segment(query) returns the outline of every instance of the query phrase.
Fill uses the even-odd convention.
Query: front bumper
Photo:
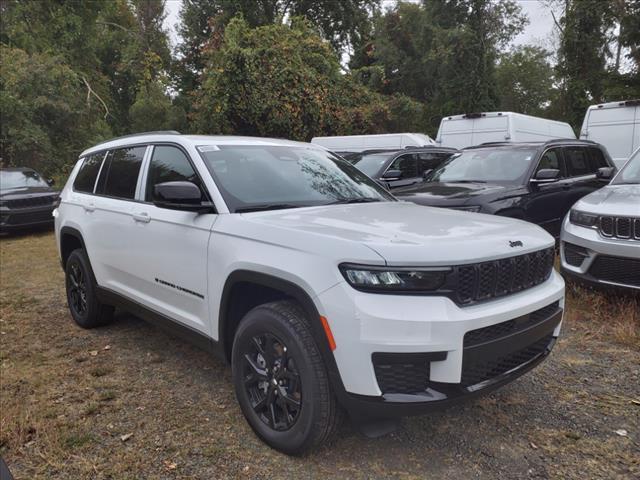
[[[623,289],[640,292],[640,241],[631,239],[622,239],[602,237],[597,230],[574,225],[565,219],[563,226],[561,240],[561,267],[563,275],[595,287]]]
[[[52,215],[55,205],[51,205],[28,208],[2,209],[0,212],[0,230],[7,231],[44,225],[53,225],[54,219]]]
[[[560,330],[564,301],[564,282],[555,270],[546,282],[530,289],[505,297],[467,307],[460,307],[446,297],[369,294],[355,291],[346,282],[335,286],[318,296],[338,346],[334,355],[344,389],[341,400],[350,412],[379,416],[407,415],[426,411],[483,393],[513,380],[540,362],[548,355]],[[476,330],[497,331],[510,322],[521,322],[523,326],[510,333],[506,331],[485,339],[476,336],[475,345],[464,335]],[[401,375],[412,372],[423,377],[415,383],[409,378],[393,379],[393,369]],[[541,312],[532,322],[526,323],[533,312]]]

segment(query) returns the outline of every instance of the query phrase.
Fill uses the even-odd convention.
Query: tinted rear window
[[[100,166],[104,157],[104,153],[86,156],[74,181],[73,188],[75,191],[87,193],[93,193],[96,178],[100,169]]]
[[[124,199],[134,199],[138,176],[146,148],[145,146],[138,147],[124,148],[110,151],[107,156],[105,165],[101,173],[96,192],[107,196]]]

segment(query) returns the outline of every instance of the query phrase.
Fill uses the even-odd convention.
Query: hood
[[[602,188],[584,197],[575,204],[573,208],[594,214],[620,216],[631,216],[640,217],[640,185],[617,185],[613,184]]]
[[[60,193],[55,190],[49,187],[36,187],[23,187],[8,189],[0,189],[0,196],[3,200],[7,200],[31,197],[36,196],[49,196],[54,195]]]
[[[541,228],[532,224],[509,218],[421,206],[407,202],[386,202],[378,203],[327,206],[243,214],[244,219],[259,226],[262,241],[282,243],[282,238],[298,250],[302,245],[336,250],[327,254],[338,258],[346,248],[345,242],[362,245],[377,253],[389,265],[443,265],[468,263],[518,255],[554,245],[554,239]],[[509,242],[521,242],[522,246],[512,247]]]
[[[396,197],[406,200],[423,204],[434,205],[461,205],[467,202],[472,203],[474,198],[483,195],[502,195],[514,187],[496,184],[482,183],[453,183],[425,182],[420,184],[406,188],[397,189],[393,192]]]

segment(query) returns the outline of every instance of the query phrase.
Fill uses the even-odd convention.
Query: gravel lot
[[[39,232],[0,239],[0,400],[1,420],[0,453],[17,479],[84,478],[265,478],[452,478],[640,478],[640,301],[628,298],[607,298],[571,288],[563,334],[552,355],[542,366],[501,390],[474,402],[431,415],[406,419],[396,433],[374,440],[363,437],[346,424],[333,444],[303,458],[290,458],[271,450],[255,437],[243,418],[232,391],[229,368],[202,352],[123,312],[111,326],[91,331],[80,330],[71,321],[64,295],[63,279],[52,232]]]

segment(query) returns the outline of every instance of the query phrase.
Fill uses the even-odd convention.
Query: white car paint
[[[622,167],[634,151],[640,147],[640,100],[633,101],[621,101],[589,106],[585,115],[580,133],[580,138],[593,141],[604,145],[619,170]]]
[[[419,147],[436,144],[428,135],[420,133],[395,133],[389,134],[355,135],[343,136],[313,137],[310,143],[322,146],[330,150],[340,152],[360,152],[371,149],[401,149],[412,146]]]
[[[476,114],[469,114],[455,115],[444,117],[441,121],[436,140],[437,145],[456,148],[463,148],[489,142],[533,142],[564,138],[573,139],[577,137],[568,123],[511,112],[483,112]]]
[[[564,280],[554,271],[544,283],[524,291],[464,308],[443,296],[384,295],[359,292],[347,284],[338,267],[341,263],[404,266],[456,265],[505,258],[553,246],[553,238],[537,226],[513,219],[419,206],[403,202],[324,206],[251,213],[231,213],[196,148],[200,146],[233,145],[311,145],[271,139],[174,135],[141,135],[105,143],[83,152],[82,156],[116,147],[171,142],[187,150],[216,207],[217,214],[202,214],[162,209],[144,201],[144,177],[152,146],[147,148],[135,200],[127,201],[73,191],[72,184],[79,168],[75,167],[61,195],[61,202],[55,222],[58,241],[62,227],[69,226],[81,231],[97,283],[218,341],[220,303],[225,283],[232,271],[245,270],[268,274],[299,285],[313,301],[319,314],[326,317],[336,340],[335,360],[347,392],[376,396],[380,394],[371,363],[371,352],[425,352],[446,350],[450,354],[445,362],[433,362],[432,380],[459,384],[461,375],[462,341],[465,332],[518,317],[558,301],[564,307]],[[188,294],[157,282],[156,278],[168,280],[200,295]],[[519,240],[522,246],[510,246],[509,240]],[[560,324],[553,334],[559,335]]]

